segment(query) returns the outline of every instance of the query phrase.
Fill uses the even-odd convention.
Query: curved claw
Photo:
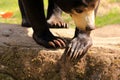
[[[80,60],[85,54],[91,46],[92,45],[92,41],[90,37],[88,37],[88,36],[84,38],[82,37],[83,38],[79,37],[74,38],[66,49],[64,53],[67,55],[65,56],[68,56],[70,60]]]
[[[56,47],[55,44],[51,41],[48,42],[48,43],[51,47],[55,48]]]
[[[50,28],[68,28],[68,24],[61,20],[62,19],[53,20],[55,19],[51,19],[47,21]]]
[[[78,45],[77,48],[75,51],[74,55],[72,59],[75,59],[79,56],[77,55],[81,55],[83,51],[83,46],[82,44],[80,50]]]
[[[65,48],[66,44],[66,42],[62,39],[58,37],[56,37],[51,35],[51,36],[44,36],[44,38],[42,37],[38,37],[34,32],[33,34],[33,38],[36,42],[37,43],[40,45],[42,45],[47,48],[57,49],[58,48]],[[51,38],[52,39],[49,39],[47,38]],[[50,37],[52,36],[53,38]]]
[[[76,59],[78,59],[78,60],[83,57],[88,50],[92,45],[92,42],[90,40],[87,45],[86,43],[86,46],[83,47],[83,51],[81,55],[78,55]]]

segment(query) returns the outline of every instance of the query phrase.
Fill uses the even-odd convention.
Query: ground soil
[[[94,44],[101,46],[99,45],[101,45],[105,47],[105,46],[113,48],[118,49],[120,50],[120,24],[115,24],[117,25],[109,25],[102,28],[97,29],[94,31],[93,31],[92,35],[94,39],[92,40],[94,40]]]

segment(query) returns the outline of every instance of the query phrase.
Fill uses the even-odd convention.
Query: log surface
[[[4,74],[10,76],[15,80],[120,80],[120,28],[119,30],[120,25],[116,25],[113,30],[113,26],[109,26],[102,28],[94,30],[91,35],[93,38],[93,45],[88,52],[87,55],[82,58],[79,62],[75,64],[71,62],[65,62],[63,61],[61,56],[63,55],[64,49],[50,50],[36,44],[32,38],[32,29],[30,28],[24,28],[19,25],[13,24],[2,24],[1,22],[0,27],[0,74]],[[72,37],[74,33],[74,29],[51,29],[51,30],[55,36],[56,35],[62,37],[72,38]]]

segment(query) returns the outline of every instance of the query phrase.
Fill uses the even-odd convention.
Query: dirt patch
[[[109,25],[102,28],[99,28],[92,32],[91,36],[93,37],[94,46],[99,46],[108,47],[112,49],[116,49],[120,50],[120,24],[115,24],[117,25]]]

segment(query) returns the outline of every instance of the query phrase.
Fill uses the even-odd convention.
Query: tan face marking
[[[95,18],[94,14],[94,10],[88,10],[90,11],[85,11],[81,13],[76,13],[74,10],[73,14],[71,14],[72,17],[77,27],[82,30],[86,30],[86,26],[94,26],[95,22],[94,18]]]
[[[75,9],[73,9],[71,14],[70,14],[73,19],[75,23],[78,28],[85,31],[86,30],[86,26],[87,28],[88,26],[93,29],[95,28],[95,15],[94,10],[96,6],[97,2],[93,3],[88,4],[88,6],[86,7],[81,6]]]

